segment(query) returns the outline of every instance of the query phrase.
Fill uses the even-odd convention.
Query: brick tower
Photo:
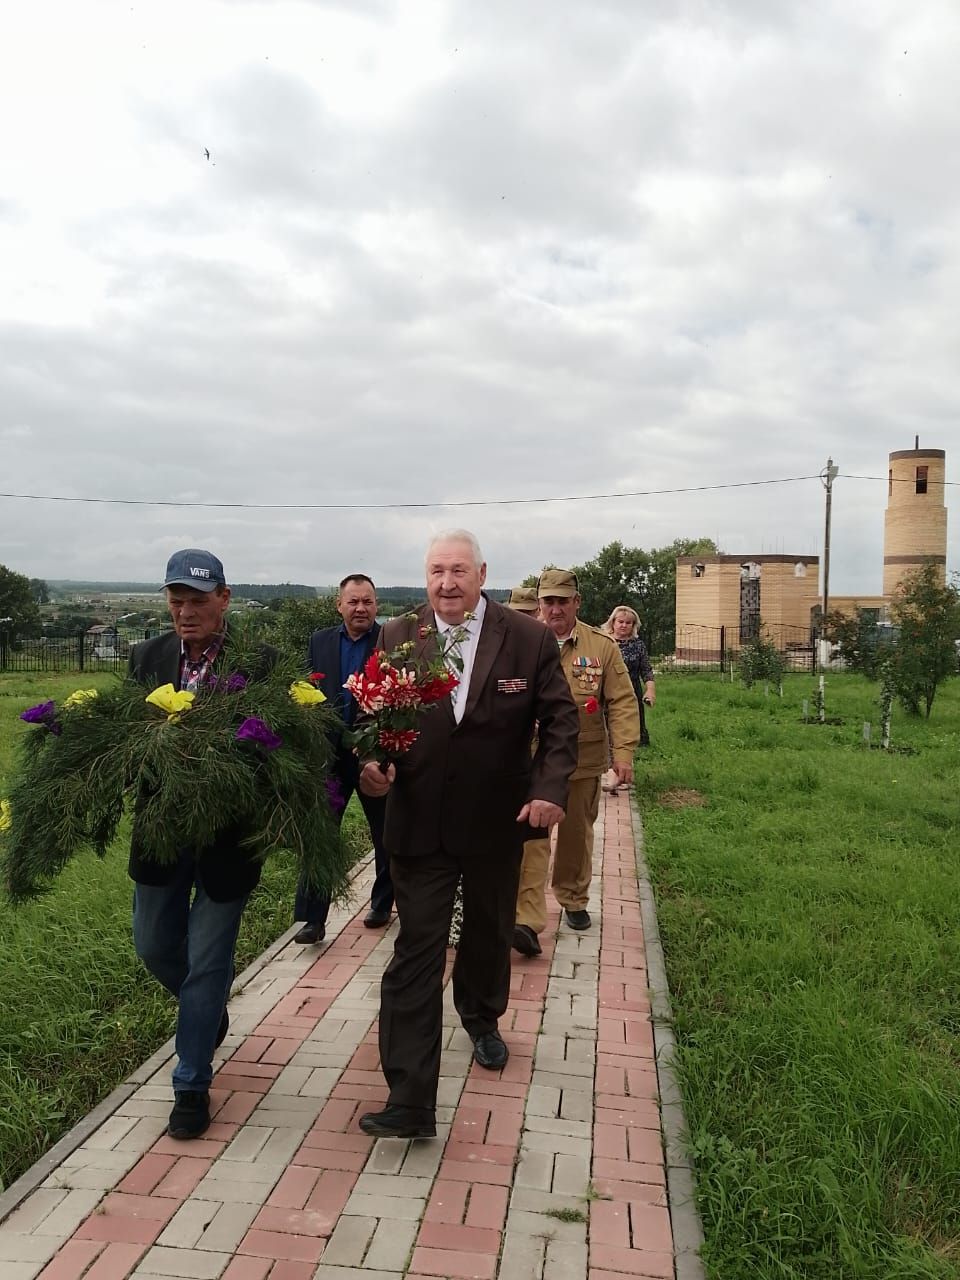
[[[885,514],[883,580],[883,595],[889,599],[906,575],[922,567],[925,561],[932,560],[938,566],[941,582],[946,581],[947,512],[944,503],[945,450],[921,449],[917,437],[914,449],[891,452],[889,456],[888,501]]]

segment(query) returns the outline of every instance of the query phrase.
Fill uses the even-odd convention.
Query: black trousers
[[[379,1035],[381,1065],[390,1090],[389,1103],[431,1110],[435,1109],[441,1057],[443,993],[442,985],[450,920],[458,881],[463,881],[463,924],[452,977],[454,1003],[464,1028],[474,1037],[495,1030],[509,1000],[510,958],[522,849],[519,843],[509,851],[485,859],[461,858],[442,849],[427,855],[391,858],[391,870],[400,926],[393,956],[382,978]]]
[[[331,773],[339,781],[346,803],[356,791],[368,825],[374,850],[376,876],[371,893],[371,908],[378,913],[388,913],[392,907],[394,898],[389,866],[389,858],[383,844],[386,797],[369,797],[359,790],[359,764],[353,753],[341,753]],[[301,878],[297,886],[293,919],[325,926],[331,901],[326,896],[311,892]]]

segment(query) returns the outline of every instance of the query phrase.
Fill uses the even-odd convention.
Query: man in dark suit
[[[376,646],[380,631],[375,586],[367,574],[349,574],[340,583],[336,605],[343,623],[314,632],[309,642],[308,659],[309,671],[323,675],[316,683],[342,717],[347,727],[352,727],[356,716],[356,701],[344,685],[349,676],[360,671]],[[388,858],[383,845],[385,800],[359,792],[359,799],[369,826],[375,856],[376,876],[371,895],[371,907],[363,921],[367,928],[381,928],[389,922],[393,900]],[[327,897],[311,892],[301,878],[295,902],[294,918],[306,922],[293,939],[300,944],[317,943],[323,939],[330,902]],[[335,753],[329,776],[338,786],[341,797],[333,803],[341,814],[354,791],[358,790],[359,764],[356,754],[344,743],[342,733],[338,733],[333,742]]]
[[[390,1091],[386,1110],[362,1116],[359,1127],[372,1136],[426,1137],[435,1135],[435,1107],[441,1054],[442,984],[448,932],[456,887],[463,878],[463,925],[452,977],[455,1004],[481,1066],[497,1070],[507,1062],[508,1050],[496,1027],[508,1001],[515,898],[524,839],[562,820],[570,775],[577,761],[578,715],[561,670],[555,638],[540,624],[501,606],[481,593],[487,570],[475,537],[463,529],[440,534],[429,546],[426,562],[428,604],[410,617],[387,622],[380,639],[386,651],[411,640],[415,659],[436,657],[438,633],[445,648],[456,646],[463,664],[460,683],[449,698],[421,714],[418,738],[411,750],[383,772],[377,762],[365,762],[359,785],[370,794],[387,796],[385,834],[400,922],[395,952],[382,981],[379,1038],[381,1063]],[[535,726],[539,725],[536,753],[530,756]]]
[[[180,1139],[198,1138],[210,1125],[209,1096],[213,1053],[228,1031],[226,1006],[234,971],[234,952],[244,905],[260,877],[260,861],[239,843],[244,833],[235,829],[224,830],[210,848],[180,850],[176,863],[161,864],[144,856],[135,815],[128,874],[135,881],[133,923],[135,949],[149,971],[178,999],[176,1042],[177,1062],[172,1075],[175,1100],[167,1132]],[[175,630],[136,645],[130,654],[129,677],[146,686],[171,684],[177,689],[196,690],[219,669],[230,643],[225,614],[231,597],[221,561],[207,550],[187,549],[175,553],[168,562],[164,587]],[[264,645],[260,657],[264,671],[276,662],[276,651]]]

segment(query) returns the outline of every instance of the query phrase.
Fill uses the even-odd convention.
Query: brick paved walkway
[[[362,928],[363,910],[332,912],[325,949],[281,946],[231,1003],[231,1032],[220,1051],[213,1090],[214,1122],[204,1138],[184,1144],[162,1136],[171,1101],[169,1045],[75,1139],[37,1170],[35,1185],[0,1226],[0,1273],[5,1280],[123,1280],[127,1276],[214,1280],[395,1280],[399,1276],[526,1280],[617,1280],[618,1276],[683,1277],[702,1274],[686,1245],[675,1260],[675,1241],[692,1235],[689,1204],[669,1204],[665,1154],[630,801],[625,795],[605,799],[597,829],[592,930],[578,935],[552,916],[541,958],[515,958],[509,1011],[500,1025],[512,1053],[505,1070],[494,1074],[472,1064],[470,1043],[447,999],[437,1141],[371,1140],[357,1130],[357,1116],[386,1101],[376,1042],[379,977],[391,954],[395,924],[385,933]],[[369,869],[358,882],[358,901],[369,893]]]

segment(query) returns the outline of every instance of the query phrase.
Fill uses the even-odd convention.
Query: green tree
[[[880,674],[880,668],[889,644],[879,627],[876,610],[863,610],[858,608],[853,616],[832,610],[827,616],[825,624],[825,635],[831,642],[839,645],[844,664],[849,669],[875,680]]]
[[[619,540],[606,545],[594,559],[576,567],[582,599],[580,615],[594,625],[601,625],[617,605],[629,605],[637,611],[641,620],[641,631],[652,654],[662,654],[673,649],[675,641],[675,618],[676,558],[682,555],[716,554],[718,549],[710,538],[676,540],[667,546],[647,551],[641,548],[626,548]]]
[[[39,625],[39,608],[31,590],[30,579],[0,564],[0,630],[14,638],[35,631]]]
[[[955,642],[960,635],[960,592],[954,584],[941,585],[938,567],[930,560],[920,569],[906,577],[891,605],[891,617],[899,632],[891,657],[891,679],[900,702],[909,713],[919,715],[922,707],[929,718],[938,686],[958,668]]]
[[[285,654],[306,662],[309,638],[314,631],[337,624],[341,621],[336,609],[336,596],[328,595],[310,599],[289,597],[282,600],[276,610],[261,611],[259,617],[266,615],[268,622],[263,637]]]
[[[755,683],[761,680],[780,687],[785,668],[784,658],[774,642],[764,634],[760,634],[751,642],[741,647],[739,654],[739,672],[744,685],[749,688]]]
[[[50,603],[50,593],[48,585],[45,580],[34,578],[30,578],[29,583],[33,599],[39,605],[45,605]]]

